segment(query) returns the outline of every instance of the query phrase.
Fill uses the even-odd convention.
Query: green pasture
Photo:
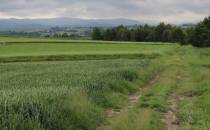
[[[140,60],[118,59],[120,60],[81,61],[50,62],[30,63],[4,63],[0,64],[0,70],[1,74],[0,79],[0,95],[1,93],[0,102],[0,129],[9,128],[10,130],[18,128],[22,130],[35,129],[44,129],[48,130],[55,129],[77,130],[82,129],[94,129],[105,120],[103,112],[103,109],[111,107],[119,108],[126,104],[128,94],[136,91],[140,87],[139,85],[150,79],[150,75],[155,74],[158,69],[158,65],[153,65],[149,59]]]
[[[177,118],[176,123],[178,130],[206,130],[210,129],[210,80],[210,48],[195,48],[191,46],[180,46],[176,44],[150,43],[107,42],[99,41],[76,41],[55,39],[12,37],[0,36],[0,43],[0,130],[100,130],[167,130],[167,125],[163,122],[164,116],[170,109],[170,100],[172,96],[176,96],[178,100],[176,104],[176,109],[175,113]],[[141,91],[145,87],[149,87],[143,93],[138,101],[133,107],[129,107],[129,96],[136,92]],[[107,110],[112,109],[118,113],[115,117],[107,117]],[[124,111],[119,111],[124,108],[129,108]]]
[[[67,43],[69,44],[63,43],[50,43],[46,44],[42,43],[30,43],[32,44],[25,43],[22,43],[18,44],[12,44],[0,45],[0,57],[25,56],[30,56],[51,55],[73,55],[78,54],[76,55],[101,54],[140,54],[138,53],[145,54],[151,54],[155,53],[160,54],[167,52],[175,46],[169,45],[162,45],[164,46],[156,45],[148,45],[142,44],[144,45],[138,44],[104,44],[106,43],[100,44],[93,44],[79,43],[81,44],[73,43]]]
[[[79,41],[65,40],[53,39],[35,38],[31,38],[23,37],[25,38],[5,37],[0,37],[0,41],[8,41],[6,42],[0,42],[0,62],[9,62],[40,61],[59,61],[78,60],[111,59],[126,58],[131,59],[148,57],[151,58],[155,58],[168,52],[172,51],[177,44],[151,43],[139,43],[117,42],[113,42],[91,41],[85,41],[77,40]],[[12,40],[16,40],[15,42]]]

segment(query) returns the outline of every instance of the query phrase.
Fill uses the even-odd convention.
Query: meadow
[[[21,62],[32,61],[48,61],[81,60],[111,59],[126,58],[133,59],[145,57],[150,58],[155,58],[161,55],[167,51],[174,48],[169,44],[157,43],[153,45],[146,43],[132,43],[124,42],[120,44],[118,42],[114,43],[114,42],[91,41],[87,41],[77,40],[79,41],[53,39],[53,43],[51,39],[28,38],[26,37],[22,38],[18,38],[14,43],[15,37],[11,37],[11,40],[7,37],[0,37],[0,62]]]
[[[173,46],[169,45],[161,45],[163,46],[157,45],[150,45],[144,44],[140,45],[136,44],[112,44],[100,43],[96,44],[96,43],[91,44],[81,43],[45,43],[47,44],[39,43],[20,43],[18,44],[11,44],[1,45],[0,48],[0,55],[1,57],[5,56],[9,57],[16,56],[30,56],[51,55],[76,55],[74,54],[81,55],[86,55],[95,54],[93,55],[108,54],[112,55],[115,54],[151,54],[155,53],[156,54],[160,54],[165,52]]]
[[[210,84],[209,80],[210,76],[210,71],[209,48],[203,49],[194,48],[190,46],[180,46],[176,44],[146,43],[125,43],[118,42],[114,43],[97,41],[76,41],[65,40],[65,43],[58,39],[44,39],[47,42],[42,41],[43,39],[31,38],[0,37],[1,44],[0,51],[0,130],[14,130],[18,129],[25,130],[33,129],[40,130],[169,130],[172,128],[183,130],[208,130],[210,127],[209,112],[210,102]],[[56,42],[54,43],[50,42],[49,40]]]

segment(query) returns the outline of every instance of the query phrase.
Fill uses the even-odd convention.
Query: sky
[[[104,19],[121,18],[132,19],[145,22],[159,22],[163,21],[168,23],[197,22],[201,20],[206,16],[210,15],[210,0],[0,0],[0,19],[13,18],[29,18],[33,19],[42,18],[49,18],[68,17],[73,18],[96,19]]]

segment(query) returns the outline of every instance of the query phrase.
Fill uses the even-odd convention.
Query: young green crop
[[[142,44],[144,45],[132,44],[93,44],[79,43],[81,44],[71,43],[67,44],[67,43],[29,43],[31,44],[25,43],[22,43],[18,44],[12,44],[0,45],[0,57],[26,56],[31,56],[52,55],[73,55],[77,54],[78,55],[99,54],[145,54],[151,54],[155,53],[157,54],[161,54],[173,48],[175,46],[167,45],[160,46],[158,45],[149,45]]]
[[[3,129],[7,128],[11,130],[16,129],[26,130],[31,129],[63,129],[72,130],[83,129],[92,130],[104,120],[103,109],[109,107],[115,107],[119,108],[126,103],[128,93],[136,91],[139,87],[132,84],[130,82],[141,78],[141,82],[145,82],[149,75],[152,75],[156,69],[150,65],[152,65],[150,59],[140,60],[126,60],[121,59],[117,60],[82,61],[62,62],[51,62],[29,63],[12,63],[0,64],[0,69],[1,73],[0,80],[0,94],[2,95],[0,99],[0,128]],[[152,72],[151,68],[154,68]]]

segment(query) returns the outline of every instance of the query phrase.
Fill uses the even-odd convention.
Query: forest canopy
[[[184,44],[192,44],[193,46],[200,47],[209,47],[210,45],[210,16],[209,16],[199,23],[194,27],[186,28],[181,27],[163,23],[163,22],[156,26],[151,26],[146,24],[144,25],[140,25],[134,28],[130,28],[122,25],[117,27],[109,28],[105,29],[99,28],[94,28],[92,34],[92,39],[96,40],[117,41],[127,41],[148,42],[168,42]]]

